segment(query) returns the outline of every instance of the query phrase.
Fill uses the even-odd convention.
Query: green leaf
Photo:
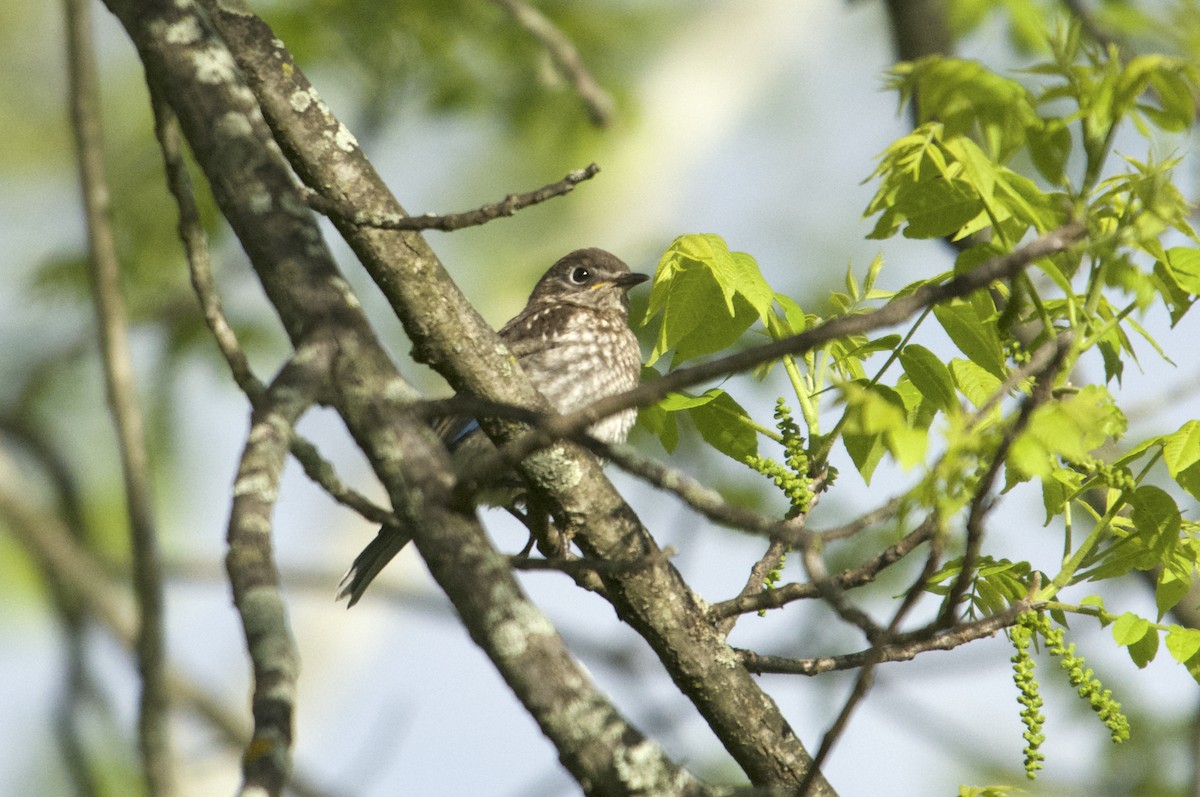
[[[860,434],[849,432],[843,435],[843,443],[856,469],[863,479],[865,484],[870,485],[873,473],[887,451],[881,435],[877,434]]]
[[[1049,474],[1041,478],[1043,497],[1043,503],[1046,513],[1044,524],[1048,525],[1052,519],[1063,511],[1068,500],[1075,495],[1082,483],[1083,475],[1074,469],[1058,467],[1051,470]]]
[[[977,408],[984,406],[995,394],[999,389],[1002,383],[1001,379],[970,360],[952,359],[949,368],[954,378],[958,390]]]
[[[1170,556],[1178,540],[1182,519],[1180,512],[1173,498],[1162,489],[1152,485],[1142,485],[1135,490],[1131,497],[1131,518],[1138,535],[1148,549],[1152,550],[1161,561]]]
[[[1200,501],[1200,461],[1189,466],[1178,473],[1175,478],[1177,483],[1194,498]]]
[[[1188,593],[1192,585],[1192,574],[1194,567],[1183,568],[1183,572],[1173,567],[1164,567],[1161,571],[1156,584],[1155,593],[1156,608],[1160,619],[1180,602]]]
[[[657,403],[638,408],[637,425],[655,436],[663,447],[669,453],[673,453],[678,445],[679,434],[676,416],[662,406],[662,399]],[[662,375],[656,370],[647,366],[642,367],[641,381],[648,381]]]
[[[868,464],[871,471],[878,462],[875,446],[882,444],[903,467],[912,467],[923,460],[928,440],[926,431],[909,426],[907,409],[900,394],[888,387],[876,384],[847,383],[841,387],[847,404],[844,431],[848,451],[865,480],[870,477],[863,467]]]
[[[918,118],[922,123],[936,120],[946,126],[947,137],[977,135],[986,144],[990,157],[1001,160],[1024,143],[1026,128],[1037,123],[1032,96],[1021,84],[992,72],[979,62],[931,55],[910,64],[904,64],[893,70],[893,86],[901,90],[902,98],[915,97],[918,105]]]
[[[1184,663],[1196,656],[1200,651],[1200,630],[1173,624],[1169,626],[1165,640],[1165,645],[1168,651],[1177,662]]]
[[[949,414],[957,413],[960,409],[951,372],[943,362],[930,350],[917,344],[910,344],[903,349],[899,356],[901,364],[912,383],[923,396],[940,409]]]
[[[1200,295],[1200,249],[1185,247],[1175,247],[1167,250],[1167,260],[1166,265],[1175,281],[1186,292],[1193,295]]]
[[[1043,125],[1036,125],[1027,130],[1029,154],[1039,172],[1046,180],[1055,185],[1062,185],[1065,179],[1065,169],[1072,147],[1072,138],[1069,130],[1061,119],[1049,120]]]
[[[1014,441],[1010,449],[1009,463],[1025,475],[1044,478],[1052,472],[1060,458],[1075,462],[1087,462],[1090,458],[1090,452],[1101,445],[1110,437],[1119,436],[1125,429],[1125,419],[1113,402],[1111,396],[1102,385],[1089,385],[1067,399],[1040,406],[1033,412],[1025,429]]]
[[[1163,454],[1163,459],[1172,477],[1177,479],[1183,471],[1200,461],[1200,420],[1190,420],[1173,433],[1164,437]]]
[[[904,237],[912,239],[941,238],[955,236],[963,226],[980,214],[983,208],[979,198],[937,175],[931,174],[926,178],[916,183],[896,198],[893,210],[904,215],[908,222],[903,231]]]
[[[995,328],[995,319],[981,317],[973,305],[960,299],[934,306],[934,315],[953,342],[970,360],[1002,380],[1007,374],[1002,345]]]
[[[1118,645],[1127,646],[1135,644],[1151,631],[1151,625],[1149,621],[1131,613],[1127,612],[1119,616],[1113,624],[1113,637]]]
[[[753,426],[747,422],[749,417],[745,409],[726,392],[718,388],[712,388],[704,394],[709,400],[687,409],[703,439],[720,452],[740,462],[758,453],[758,436]]]
[[[657,403],[643,410],[638,419],[659,437],[668,453],[673,451],[679,441],[676,413],[686,412],[695,424],[703,439],[719,451],[741,462],[747,457],[757,454],[757,433],[746,411],[725,390],[713,388],[698,396],[679,391],[669,393]]]
[[[1139,669],[1143,668],[1156,657],[1159,644],[1159,636],[1155,629],[1151,628],[1141,638],[1129,646],[1129,654],[1132,660]]]
[[[1183,130],[1195,120],[1196,108],[1193,90],[1180,72],[1173,69],[1160,69],[1151,74],[1151,84],[1159,104],[1159,109],[1146,108],[1142,109],[1154,118],[1156,123],[1164,130],[1177,132]]]
[[[664,253],[657,268],[643,325],[660,312],[662,319],[650,360],[651,364],[669,350],[674,350],[673,365],[728,348],[757,320],[767,324],[775,294],[762,277],[753,258],[743,253],[732,252],[718,235],[680,235]]]

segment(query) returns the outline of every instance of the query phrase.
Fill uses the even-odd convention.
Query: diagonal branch
[[[619,615],[642,634],[730,752],[755,784],[797,785],[812,761],[774,702],[744,668],[733,665],[731,651],[706,618],[705,608],[668,562],[656,568],[604,575],[607,591]],[[414,357],[438,370],[456,390],[500,402],[543,409],[547,406],[518,368],[513,369],[498,338],[466,301],[420,236],[352,227],[334,222],[393,306],[414,345]],[[247,11],[205,0],[202,4],[230,47],[291,165],[307,185],[328,187],[356,207],[400,209],[345,129],[319,99],[282,44],[262,21]],[[567,447],[521,464],[521,473],[555,502],[565,517],[590,520],[570,527],[588,557],[631,561],[655,553],[659,548],[593,460]],[[444,590],[451,596],[469,628],[474,621],[480,589],[463,595],[465,575],[453,569],[471,551],[471,568],[483,566],[491,577],[495,562],[474,539],[478,527],[452,515],[440,515],[419,530],[445,529],[434,538],[416,538],[417,546]],[[395,500],[405,499],[403,462],[394,462],[395,449],[359,436],[371,430],[348,414],[344,416]],[[411,433],[412,443],[434,463],[443,462],[445,453],[428,437]],[[545,686],[518,680],[510,662],[493,660],[515,691]],[[484,431],[503,441],[517,432],[511,424],[484,423]],[[556,744],[562,744],[561,729],[544,723],[540,710],[530,710]],[[369,399],[399,394],[392,381],[377,387]],[[493,658],[497,652],[477,625],[471,632]],[[289,301],[272,297],[287,322]],[[442,551],[447,540],[459,540],[468,547]],[[412,485],[423,483],[415,472],[407,477]],[[559,748],[569,768],[576,763]]]
[[[169,0],[106,0],[136,43],[151,80],[163,87],[221,209],[241,241],[296,350],[332,360],[323,376],[319,400],[335,407],[388,490],[401,521],[412,526],[418,550],[472,635],[559,752],[563,765],[593,793],[628,793],[637,788],[664,794],[699,795],[709,791],[622,717],[571,655],[545,615],[522,593],[506,558],[495,550],[471,508],[450,503],[451,462],[434,434],[407,407],[416,397],[379,343],[323,241],[314,217],[304,206],[242,75],[270,73],[273,80],[303,78],[280,65],[287,53],[262,22],[245,10],[206,3],[207,15]],[[435,259],[421,259],[427,247],[416,235],[366,230],[347,236],[368,254],[393,253],[392,263],[371,262],[379,280],[399,300],[418,346],[431,335],[421,324],[437,326],[458,301],[444,294],[422,306],[409,304],[442,286],[461,297]],[[492,346],[475,348],[461,335],[478,317],[463,299],[462,313],[443,319],[458,332],[453,342],[438,339],[425,350],[441,358],[472,356],[490,367],[473,377],[481,379],[505,361],[496,353],[494,332],[486,331]],[[337,177],[322,173],[319,184],[357,183],[354,158],[362,158],[348,137],[325,137],[330,125],[345,133],[331,116],[324,116],[322,133],[282,147],[313,146],[326,158],[348,157]],[[254,480],[239,480],[239,498],[258,502],[239,509],[231,524],[262,525],[270,494],[258,491]],[[240,70],[209,22],[220,19],[225,40],[244,43],[247,36],[258,46]],[[254,753],[281,757],[270,745],[286,743],[287,723],[276,719],[270,726],[279,736]],[[266,778],[243,784],[243,793],[278,793],[280,782]],[[288,633],[278,611],[259,612],[276,640]],[[278,711],[290,706],[288,673],[280,672],[282,693]],[[300,112],[298,95],[290,92],[283,104],[293,116]],[[273,440],[261,453],[281,458],[282,440]],[[266,609],[278,605],[267,573]],[[264,775],[279,771],[277,762],[266,762]],[[256,589],[242,597],[253,602]]]
[[[169,703],[164,674],[163,586],[146,442],[129,344],[126,312],[120,284],[120,270],[110,216],[110,197],[100,124],[99,89],[92,47],[90,5],[86,0],[66,0],[66,12],[72,124],[76,140],[88,237],[90,277],[108,401],[116,434],[128,514],[132,557],[133,581],[139,608],[137,655],[141,685],[138,731],[143,776],[150,794],[163,797],[174,792],[168,721]]]
[[[517,23],[532,35],[545,49],[557,67],[570,81],[587,108],[593,124],[604,128],[610,123],[613,107],[613,100],[595,80],[587,69],[573,43],[560,29],[536,9],[521,0],[492,0],[499,6],[509,13]]]
[[[931,537],[936,526],[928,519],[902,539],[856,567],[847,569],[832,577],[838,587],[844,590],[855,588],[873,582],[879,573],[902,559]],[[791,602],[819,597],[821,593],[813,583],[793,583],[749,595],[745,595],[713,605],[710,609],[710,615],[717,619],[739,614],[782,607]]]
[[[231,325],[225,315],[213,275],[206,238],[183,157],[178,119],[160,97],[155,96],[152,103],[155,117],[155,130],[164,159],[168,185],[175,199],[179,215],[179,234],[183,243],[192,283],[208,327],[236,383],[254,407],[263,401],[266,388],[254,373]],[[345,485],[338,477],[332,465],[321,456],[316,446],[293,430],[289,445],[292,454],[302,466],[306,475],[336,500],[371,521],[384,523],[391,522],[391,513]]]
[[[1036,365],[1034,390],[1022,403],[1016,419],[1006,429],[981,478],[970,504],[966,525],[967,539],[959,573],[949,588],[936,623],[945,628],[954,623],[958,606],[975,576],[975,567],[979,557],[984,535],[983,522],[994,506],[995,501],[991,499],[991,491],[1000,471],[1005,465],[1010,448],[1027,426],[1034,411],[1051,399],[1054,379],[1070,352],[1072,335],[1068,330],[1039,347],[1038,355],[1029,365]]]

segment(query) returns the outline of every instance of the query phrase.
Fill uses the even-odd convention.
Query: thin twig
[[[182,140],[176,116],[150,82],[156,134],[163,155],[168,187],[175,199],[179,214],[178,231],[184,246],[190,277],[208,327],[237,384],[250,399],[252,404],[260,400],[265,390],[263,383],[254,375],[234,330],[226,318],[213,276],[207,241],[182,153]]]
[[[927,520],[899,541],[857,567],[844,570],[833,577],[841,589],[852,589],[872,582],[881,571],[902,559],[931,536],[934,525]],[[782,607],[791,602],[819,597],[819,590],[811,583],[792,583],[715,604],[709,609],[711,618],[718,619],[733,615]]]
[[[950,650],[978,639],[991,636],[1003,629],[1015,625],[1018,615],[1035,607],[1029,600],[1020,600],[1002,612],[976,621],[960,624],[935,635],[901,643],[896,643],[838,656],[803,659],[763,655],[744,649],[735,650],[744,666],[755,674],[791,674],[813,676],[828,672],[860,668],[869,663],[888,663],[910,660],[925,652]]]
[[[382,524],[394,521],[394,516],[390,509],[381,506],[342,482],[332,464],[321,455],[315,444],[293,431],[289,439],[289,452],[301,465],[306,475],[329,494],[334,500],[352,510],[371,522]]]
[[[605,128],[610,123],[614,104],[612,99],[590,74],[572,41],[556,26],[537,10],[520,0],[492,0],[509,13],[517,23],[532,35],[545,49],[559,70],[564,73],[585,105],[593,124]]]
[[[855,606],[846,598],[844,590],[837,581],[829,575],[822,556],[822,546],[818,538],[807,534],[800,547],[802,562],[810,582],[817,590],[821,597],[835,612],[843,620],[859,628],[864,634],[867,640],[873,644],[880,640],[882,629],[867,613]]]
[[[815,531],[811,532],[826,542],[845,539],[855,536],[865,530],[895,516],[902,503],[901,498],[897,497],[891,499],[884,504],[840,526],[829,529]]]
[[[935,571],[941,555],[940,535],[935,532],[940,529],[940,517],[935,513],[926,521],[934,530],[930,551],[922,570],[909,589],[885,630],[868,625],[869,621],[865,614],[841,609],[843,594],[836,584],[818,582],[819,587],[824,587],[823,596],[839,611],[839,615],[863,629],[873,647],[867,651],[870,657],[861,667],[851,691],[834,721],[823,736],[817,752],[814,757],[815,766],[819,768],[826,760],[847,727],[852,714],[865,698],[873,685],[875,668],[881,661],[881,649],[890,642],[897,642],[896,635],[903,620],[914,606],[922,593],[924,586]],[[812,778],[806,777],[799,790],[800,794],[807,794]],[[855,623],[855,617],[862,617],[861,621]]]
[[[785,555],[790,549],[789,545],[778,539],[772,539],[762,557],[752,565],[746,582],[732,602],[749,599],[753,596],[762,594],[769,574],[778,569]],[[742,614],[735,612],[717,616],[710,609],[709,616],[715,620],[718,631],[724,636],[728,636]]]
[[[416,216],[406,216],[396,213],[374,213],[349,208],[306,187],[300,188],[306,203],[314,210],[334,220],[358,226],[387,230],[412,231],[437,230],[447,232],[484,224],[502,217],[509,217],[523,209],[569,193],[579,184],[595,176],[600,168],[594,163],[582,169],[570,172],[561,180],[523,194],[509,194],[500,202],[485,205],[473,210],[443,215],[427,214]]]
[[[138,638],[136,647],[141,687],[138,722],[138,734],[143,776],[150,795],[163,797],[174,792],[168,720],[169,702],[164,672],[163,588],[145,435],[137,394],[126,325],[126,312],[120,286],[120,271],[111,219],[110,192],[104,159],[99,106],[99,92],[91,36],[90,5],[84,0],[65,0],[72,124],[76,140],[88,233],[90,273],[100,349],[110,409],[118,441],[118,450],[127,504],[132,555],[133,582],[139,608]]]

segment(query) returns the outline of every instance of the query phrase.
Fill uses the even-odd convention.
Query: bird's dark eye
[[[589,269],[585,267],[576,267],[571,272],[569,276],[570,281],[576,284],[581,285],[587,282],[591,277],[591,273]]]

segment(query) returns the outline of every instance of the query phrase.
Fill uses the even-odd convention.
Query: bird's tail
[[[400,551],[411,540],[411,536],[398,526],[389,524],[381,527],[377,535],[356,558],[338,586],[337,599],[349,598],[347,608],[354,606],[362,596],[366,588],[382,570]]]

